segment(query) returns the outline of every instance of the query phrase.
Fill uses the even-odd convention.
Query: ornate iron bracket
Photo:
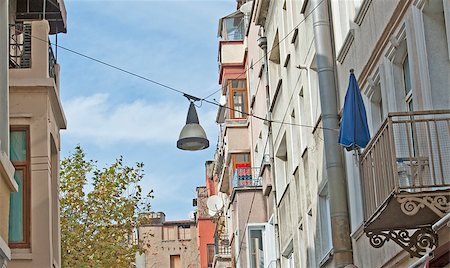
[[[427,248],[432,249],[436,247],[438,243],[438,237],[436,233],[429,227],[424,227],[413,231],[415,230],[400,229],[402,230],[381,230],[367,231],[366,234],[369,239],[370,243],[373,247],[378,248],[382,247],[387,241],[391,240],[400,246],[409,253],[411,257],[417,257],[419,258],[423,256]]]
[[[397,201],[401,204],[401,209],[405,214],[410,216],[414,215],[421,209],[427,207],[437,215],[442,218],[450,211],[450,198],[444,195],[430,196],[417,196],[411,195],[413,196],[407,195],[409,196],[401,196],[397,197]]]

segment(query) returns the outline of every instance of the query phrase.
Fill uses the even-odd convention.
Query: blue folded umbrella
[[[347,151],[355,150],[366,147],[370,140],[370,136],[365,108],[358,84],[352,70],[350,72],[349,84],[345,98],[340,128],[339,139],[339,143],[345,147]]]

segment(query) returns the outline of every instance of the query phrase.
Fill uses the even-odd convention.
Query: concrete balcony
[[[57,64],[55,55],[49,41],[49,37],[50,27],[48,22],[44,20],[25,22],[22,24],[18,24],[10,26],[9,68],[10,87],[12,91],[27,89],[25,90],[47,91],[55,116],[57,122],[61,129],[65,129],[66,125],[66,121],[60,99],[60,89],[59,85],[60,71],[60,66]]]
[[[223,147],[221,153],[220,162],[221,170],[219,170],[219,182],[218,189],[224,193],[231,194],[233,173],[234,171],[225,163],[229,163],[232,153],[243,153],[250,152],[249,129],[249,123],[247,119],[225,119],[225,126],[222,137],[221,136]]]
[[[240,77],[241,79],[245,78],[245,74],[243,74],[244,61],[245,53],[245,47],[243,41],[220,41],[219,44],[219,84],[222,84],[223,78],[233,78]]]
[[[364,229],[370,240],[371,245],[377,248],[382,247],[386,241],[391,240],[397,243],[413,257],[420,257],[430,248],[437,247],[437,235],[430,227],[450,211],[450,110],[406,112],[391,113],[362,154],[360,160],[362,177],[365,225]]]

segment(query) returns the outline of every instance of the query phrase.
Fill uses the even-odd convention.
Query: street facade
[[[211,219],[216,225],[216,245],[229,247],[226,252],[217,249],[212,267],[426,267],[449,267],[450,158],[448,154],[450,143],[450,81],[448,77],[450,70],[450,1],[382,1],[256,0],[252,1],[237,1],[237,10],[219,19],[219,83],[222,87],[220,103],[216,119],[221,134],[214,157],[212,179],[216,184],[214,195],[219,196],[225,205]],[[347,151],[337,141],[350,74],[355,75],[364,102],[371,139],[365,148]]]

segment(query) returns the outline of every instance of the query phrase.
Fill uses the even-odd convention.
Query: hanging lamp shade
[[[193,102],[191,100],[190,104],[187,117],[186,124],[181,131],[179,138],[177,142],[177,148],[184,150],[194,151],[201,150],[205,149],[209,147],[209,141],[204,130],[199,123],[198,116]]]

